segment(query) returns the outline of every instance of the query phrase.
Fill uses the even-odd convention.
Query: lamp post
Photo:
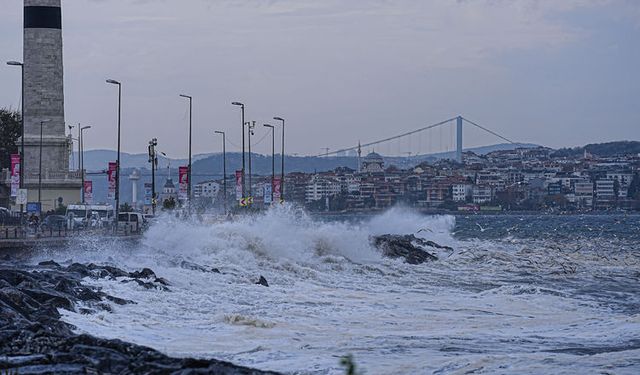
[[[248,193],[249,200],[251,201],[252,193],[252,166],[251,143],[251,135],[253,135],[253,129],[255,128],[255,124],[256,120],[251,122],[247,122],[246,124],[248,128],[248,152],[249,156],[248,161],[249,182]]]
[[[225,215],[227,212],[227,183],[226,178],[227,180],[226,167],[226,141],[225,132],[223,131],[213,131],[217,134],[221,134],[222,136],[223,150],[223,197],[224,209]]]
[[[245,133],[244,129],[245,123],[245,107],[243,103],[239,102],[232,102],[232,105],[240,106],[241,107],[242,141],[242,168],[241,172],[242,176],[242,197],[245,198]]]
[[[83,156],[84,151],[83,144],[83,131],[92,127],[90,126],[79,127],[80,132],[79,139],[79,144],[80,152],[79,156],[80,162],[80,170],[82,182],[82,186],[81,201],[84,205],[85,201],[84,192],[85,174],[83,160]]]
[[[155,146],[157,146],[157,139],[153,138],[149,143],[148,152],[149,150],[149,161],[151,164],[152,180],[151,185],[152,183],[152,197],[151,201],[152,207],[152,213],[155,217],[156,205],[155,179],[155,170],[157,166],[157,157],[156,153]]]
[[[188,163],[187,176],[188,180],[187,189],[187,196],[189,203],[189,212],[191,209],[191,189],[192,181],[191,177],[192,155],[192,97],[184,94],[180,94],[179,96],[185,98],[189,100],[189,130]]]
[[[21,134],[20,157],[19,186],[22,190],[24,187],[24,138],[25,134],[24,125],[24,64],[20,62],[16,61],[8,61],[7,65],[15,66],[19,66],[21,69],[21,129],[22,127]],[[23,210],[24,206],[22,203],[20,206],[20,215],[21,225],[23,222]]]
[[[281,198],[280,196],[281,201],[284,201],[284,180],[285,172],[284,168],[285,152],[284,146],[285,142],[285,119],[281,117],[275,117],[272,119],[279,121],[281,121],[282,125],[282,133],[281,156],[281,178],[280,182],[281,186],[280,185],[281,193]]]
[[[275,141],[274,126],[269,124],[263,124],[264,127],[267,127],[271,129],[272,139],[272,166],[271,187],[271,203],[273,206],[273,187],[275,172]]]
[[[114,84],[118,86],[118,110],[117,133],[117,154],[115,180],[116,185],[115,198],[115,222],[116,224],[115,229],[117,233],[117,226],[119,215],[119,191],[120,183],[119,179],[120,175],[120,145],[121,123],[121,83],[115,80],[111,79],[107,79],[106,82],[110,84]]]

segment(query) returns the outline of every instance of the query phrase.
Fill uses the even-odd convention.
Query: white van
[[[126,231],[128,233],[140,233],[143,229],[145,222],[143,215],[139,212],[121,212],[118,216],[118,230]]]

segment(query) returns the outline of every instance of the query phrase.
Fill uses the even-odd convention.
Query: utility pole
[[[79,130],[79,142],[78,140],[80,153],[79,154],[80,168],[82,188],[81,197],[81,201],[84,205],[85,201],[84,195],[85,174],[83,160],[83,154],[84,150],[83,141],[83,131],[92,127],[88,126],[80,127],[80,124],[78,124]]]
[[[271,129],[272,139],[272,166],[271,187],[271,205],[273,205],[274,204],[273,199],[273,187],[275,172],[275,141],[274,126],[269,124],[264,124],[263,126]]]
[[[223,197],[224,209],[225,215],[227,212],[227,186],[226,159],[226,145],[225,132],[221,131],[215,131],[215,133],[220,134],[222,135],[223,151]]]
[[[189,100],[189,133],[188,156],[188,162],[187,177],[188,181],[187,188],[187,196],[189,204],[189,212],[191,212],[191,195],[192,177],[191,179],[192,169],[192,97],[184,94],[180,94],[179,96],[185,98]]]
[[[117,234],[119,215],[119,203],[120,171],[120,166],[121,132],[121,83],[115,80],[111,79],[107,79],[106,82],[110,84],[118,85],[118,105],[117,138],[117,155],[115,179],[116,188],[115,195],[115,233]]]
[[[285,119],[281,117],[275,117],[272,119],[279,121],[281,121],[282,125],[282,133],[281,156],[281,170],[280,189],[280,193],[281,193],[280,197],[281,201],[284,201],[284,191],[285,193],[284,187],[285,165],[284,167],[285,155],[285,146],[284,148],[285,140]]]
[[[245,184],[245,132],[244,128],[246,124],[245,123],[245,105],[240,102],[232,102],[232,105],[240,106],[241,107],[242,141],[242,167],[241,171],[242,181],[242,198],[245,198],[246,193]]]

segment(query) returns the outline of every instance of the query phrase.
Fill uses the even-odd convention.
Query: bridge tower
[[[456,119],[456,139],[457,143],[456,152],[456,161],[460,163],[462,163],[462,158],[463,138],[462,140],[463,134],[463,128],[462,123],[463,119],[461,116],[457,116]]]

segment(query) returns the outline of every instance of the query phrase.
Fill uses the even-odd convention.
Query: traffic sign
[[[22,205],[27,204],[27,189],[18,189],[17,191],[16,200],[16,204]]]

